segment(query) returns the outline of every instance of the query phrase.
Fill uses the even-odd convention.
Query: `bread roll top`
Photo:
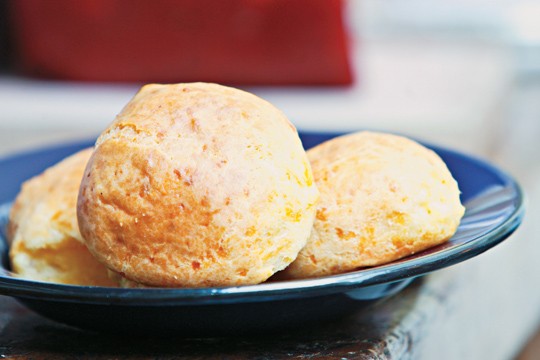
[[[285,278],[303,278],[341,273],[363,267],[384,264],[415,253],[447,241],[455,232],[464,213],[464,208],[461,204],[458,185],[442,159],[433,151],[407,138],[390,134],[369,132],[359,132],[330,140],[309,150],[308,155],[312,165],[315,181],[321,193],[314,228],[308,243],[296,260],[280,277]]]

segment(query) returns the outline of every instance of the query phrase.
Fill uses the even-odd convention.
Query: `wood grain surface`
[[[175,358],[194,359],[262,359],[315,358],[350,359],[407,358],[415,353],[412,346],[429,325],[423,319],[438,308],[445,297],[443,293],[438,293],[418,280],[399,294],[369,306],[341,320],[306,329],[302,328],[289,332],[268,334],[256,337],[193,339],[178,338],[173,334],[163,337],[152,336],[152,328],[143,336],[134,338],[120,334],[102,334],[85,331],[63,325],[44,318],[27,309],[11,298],[0,296],[0,358],[63,359],[78,359],[82,358],[101,359],[171,359]]]

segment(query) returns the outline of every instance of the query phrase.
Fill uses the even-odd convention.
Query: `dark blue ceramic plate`
[[[462,200],[467,210],[457,233],[448,243],[387,265],[360,270],[340,275],[307,280],[267,283],[249,286],[191,289],[129,289],[73,286],[29,281],[10,275],[7,254],[7,246],[3,233],[0,239],[1,266],[0,271],[0,294],[13,296],[33,310],[52,319],[86,329],[119,332],[172,333],[176,335],[199,336],[229,335],[276,330],[334,319],[372,301],[396,293],[416,277],[469,259],[487,250],[507,238],[520,224],[523,214],[523,196],[519,186],[510,176],[485,162],[453,151],[432,147],[444,160],[458,182],[462,193]],[[86,142],[48,148],[13,156],[0,160],[0,211],[0,229],[5,230],[9,205],[19,190],[21,182],[63,158],[92,143]],[[327,133],[301,133],[306,149],[337,135]]]

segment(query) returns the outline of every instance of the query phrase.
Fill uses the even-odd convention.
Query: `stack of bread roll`
[[[8,230],[12,268],[17,275],[28,279],[77,285],[163,287],[207,287],[258,284],[277,274],[281,280],[326,276],[391,262],[447,241],[456,231],[464,211],[460,202],[458,185],[442,160],[432,151],[406,138],[388,134],[361,132],[332,139],[305,152],[295,128],[281,112],[269,103],[247,92],[215,84],[189,83],[185,84],[144,86],[100,136],[93,149],[84,150],[66,159],[25,183],[12,208]]]

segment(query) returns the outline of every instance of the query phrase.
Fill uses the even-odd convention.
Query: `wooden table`
[[[83,331],[56,323],[36,315],[12,299],[0,296],[0,353],[4,358],[62,359],[88,358],[97,359],[123,358],[130,359],[170,359],[179,357],[189,359],[221,359],[225,358],[242,359],[248,358],[275,359],[320,357],[342,359],[372,359],[376,356],[385,356],[397,359],[406,358],[412,355],[411,348],[427,329],[428,323],[422,320],[430,316],[450,294],[451,285],[444,290],[439,284],[436,288],[426,285],[425,281],[417,281],[397,296],[378,302],[336,322],[323,324],[319,327],[255,337],[203,339],[181,339],[172,334],[168,337],[152,337],[152,332],[142,338],[125,337],[121,334],[107,335]]]

